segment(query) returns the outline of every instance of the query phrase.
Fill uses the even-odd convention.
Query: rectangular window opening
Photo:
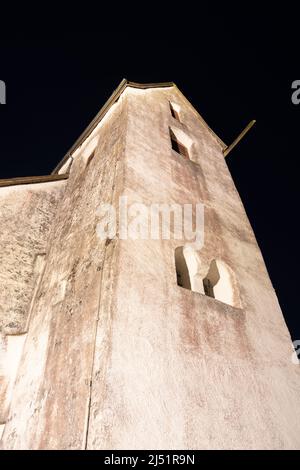
[[[184,145],[180,143],[170,128],[170,134],[172,149],[182,156],[187,159],[189,159],[189,155],[188,150]]]

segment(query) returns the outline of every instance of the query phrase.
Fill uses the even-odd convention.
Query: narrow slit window
[[[187,159],[189,159],[189,156],[188,149],[180,142],[179,141],[172,130],[170,128],[170,137],[171,141],[172,149],[182,156]]]
[[[171,114],[173,118],[180,122],[180,118],[178,109],[176,109],[174,105],[170,102],[170,104],[169,102]]]

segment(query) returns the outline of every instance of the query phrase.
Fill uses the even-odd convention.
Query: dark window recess
[[[185,258],[183,252],[183,247],[181,246],[182,247],[177,247],[175,250],[175,265],[176,269],[177,285],[184,288],[189,289],[191,289],[191,285],[190,280],[189,273]]]
[[[172,149],[184,157],[184,158],[189,159],[189,154],[187,149],[184,145],[180,143],[172,131],[171,129],[170,131],[170,135],[172,147]]]
[[[176,273],[177,277],[177,285],[183,287],[183,283],[181,274],[177,271]]]
[[[206,279],[203,279],[203,284],[205,295],[209,296],[213,298],[214,298],[213,286],[211,282],[208,278],[204,278]]]
[[[173,107],[171,103],[170,104],[170,109],[172,117],[179,121],[180,123],[180,119],[179,114]]]

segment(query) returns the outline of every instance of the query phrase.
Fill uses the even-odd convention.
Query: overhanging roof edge
[[[77,148],[91,133],[106,114],[114,103],[116,102],[126,88],[129,87],[141,89],[171,87],[176,85],[172,82],[154,83],[148,83],[142,84],[134,82],[131,82],[125,79],[123,79],[119,85],[112,94],[91,122],[75,142],[59,163],[55,168],[52,173],[53,174],[57,173],[64,164],[72,154]]]
[[[92,121],[82,133],[55,168],[52,172],[52,174],[58,173],[60,169],[72,154],[83,142],[92,132],[98,124],[103,118],[109,110],[113,104],[117,101],[125,89],[128,87],[140,89],[159,88],[175,87],[183,97],[196,112],[203,123],[207,128],[212,135],[217,141],[223,150],[228,147],[209,126],[206,122],[194,107],[185,96],[179,89],[174,82],[148,83],[143,84],[129,81],[127,79],[123,79],[119,85],[108,99]]]

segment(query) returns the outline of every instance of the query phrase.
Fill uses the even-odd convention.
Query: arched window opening
[[[203,273],[204,266],[201,265],[201,261],[198,252],[189,246],[182,246],[175,249],[175,264],[176,268],[177,284],[181,287],[206,295],[234,307],[241,308],[241,303],[237,284],[234,273],[230,267],[226,263],[221,260],[215,260],[211,261],[209,269],[205,277],[203,279]]]
[[[203,280],[203,285],[205,294],[218,300],[229,305],[236,307],[241,307],[240,299],[234,274],[232,270],[228,267],[226,263],[220,260],[213,260],[210,265],[209,271],[206,276]]]
[[[204,294],[202,278],[199,274],[200,266],[200,260],[198,254],[192,247],[188,246],[182,246],[176,248],[175,253],[175,260],[177,280],[178,285],[187,289]]]

